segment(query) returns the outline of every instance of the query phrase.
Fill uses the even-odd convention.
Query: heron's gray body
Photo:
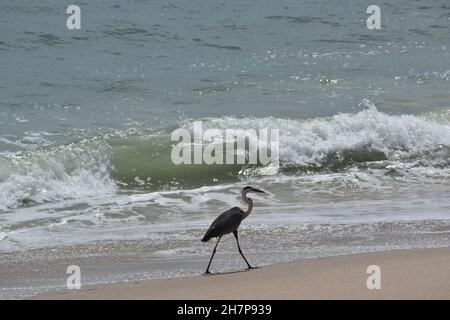
[[[238,229],[242,221],[242,216],[244,215],[244,211],[238,207],[234,207],[224,212],[215,219],[201,241],[206,242],[213,238],[228,234]]]
[[[222,236],[231,233],[235,236],[239,252],[245,261],[249,269],[252,268],[242,252],[239,244],[238,235],[238,229],[241,223],[250,213],[253,207],[253,200],[247,197],[247,193],[252,192],[261,193],[265,193],[262,191],[248,186],[242,189],[242,198],[244,202],[248,204],[247,210],[245,211],[238,207],[234,207],[224,212],[217,217],[213,222],[210,227],[205,234],[201,241],[206,242],[213,238],[217,237],[218,239],[212,254],[207,268],[205,274],[209,274],[209,268],[216,251],[217,246]]]

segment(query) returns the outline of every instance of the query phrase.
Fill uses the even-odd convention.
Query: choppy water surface
[[[446,1],[398,1],[382,4],[382,30],[370,31],[365,27],[366,7],[353,0],[340,7],[332,1],[243,1],[134,1],[82,2],[82,30],[66,30],[64,3],[48,0],[33,4],[26,1],[3,1],[0,7],[1,34],[0,51],[0,252],[66,245],[81,245],[96,241],[153,239],[157,244],[172,239],[195,241],[218,213],[238,204],[240,188],[252,184],[268,191],[268,196],[255,196],[255,211],[244,224],[243,237],[270,235],[264,242],[285,261],[283,236],[286,227],[298,253],[288,257],[303,257],[299,239],[308,244],[309,256],[401,247],[448,246],[447,226],[450,209],[450,56],[450,7]],[[190,128],[200,119],[206,129],[250,128],[280,129],[280,168],[268,176],[266,168],[236,165],[172,165],[170,133],[178,127]],[[189,253],[202,254],[202,244],[192,242]],[[249,252],[257,252],[257,245],[247,243]]]

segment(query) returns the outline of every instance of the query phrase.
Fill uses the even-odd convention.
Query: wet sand
[[[235,271],[205,276],[200,275],[158,280],[151,280],[118,284],[84,286],[79,290],[52,292],[34,297],[34,299],[450,299],[450,247],[439,249],[426,249],[400,250],[320,258],[277,264],[246,271]],[[367,279],[375,275],[367,273],[367,268],[372,265],[380,266],[380,289],[368,290]],[[374,286],[377,282],[371,282]]]

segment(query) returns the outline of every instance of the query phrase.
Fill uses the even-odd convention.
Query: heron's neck
[[[243,201],[248,204],[248,208],[247,209],[244,213],[243,219],[245,219],[250,213],[253,207],[253,203],[252,199],[248,198],[247,197],[245,192],[243,195]]]

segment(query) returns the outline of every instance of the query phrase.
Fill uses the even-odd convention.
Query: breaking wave
[[[122,136],[106,136],[20,153],[0,155],[0,210],[35,203],[39,203],[114,194],[118,189],[143,189],[152,191],[196,188],[201,186],[237,182],[250,176],[254,177],[267,174],[262,167],[243,165],[175,165],[169,159],[174,142],[169,141],[172,128],[165,128],[155,133],[136,130]],[[436,114],[420,115],[391,115],[380,112],[370,103],[366,102],[366,108],[360,112],[339,114],[332,117],[303,120],[272,118],[246,118],[228,117],[203,119],[203,130],[213,128],[222,130],[229,129],[280,129],[280,168],[271,174],[292,176],[384,168],[387,174],[397,174],[402,169],[408,169],[401,174],[429,175],[429,170],[410,170],[416,168],[433,168],[435,176],[440,176],[440,170],[447,172],[450,166],[450,118]],[[193,121],[183,121],[180,126],[189,128],[193,125]]]
[[[110,149],[106,144],[93,140],[87,140],[71,144],[18,154],[0,155],[0,210],[35,203],[40,203],[70,199],[76,199],[114,193],[117,186],[110,176],[110,166],[109,161]]]

